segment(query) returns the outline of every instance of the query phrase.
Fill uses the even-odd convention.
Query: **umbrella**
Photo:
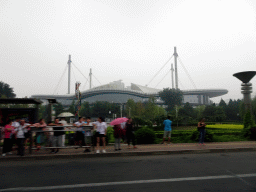
[[[70,117],[74,116],[72,113],[68,112],[64,112],[60,114],[59,113],[58,117]]]
[[[123,117],[125,118],[118,118],[114,120],[109,124],[111,125],[117,125],[127,121],[129,119],[127,118]]]

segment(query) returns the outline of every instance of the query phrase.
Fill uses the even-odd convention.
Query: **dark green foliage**
[[[164,102],[166,106],[167,105],[168,106],[167,109],[169,111],[173,110],[175,106],[176,105],[180,106],[182,104],[183,94],[181,90],[177,89],[164,88],[163,91],[159,92],[159,95]]]
[[[253,127],[253,123],[252,116],[250,112],[251,111],[247,111],[247,112],[244,117],[244,129],[246,129],[250,127]]]
[[[135,132],[135,136],[138,144],[151,144],[155,143],[156,135],[154,131],[153,130],[149,128],[144,127],[139,129]]]
[[[58,104],[54,104],[53,106],[55,110],[56,115],[55,113],[55,115],[56,117],[63,112],[64,108],[62,104],[60,103],[56,103]]]
[[[205,140],[205,142],[213,142],[213,133],[209,130],[206,129]],[[199,131],[196,130],[192,132],[190,139],[193,141],[197,141],[198,143],[199,139],[199,133],[200,135]]]
[[[0,84],[0,98],[15,98],[16,96],[16,94],[14,94],[13,88],[10,87],[10,85],[1,81]]]

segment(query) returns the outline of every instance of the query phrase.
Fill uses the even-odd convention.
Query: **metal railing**
[[[40,127],[30,126],[30,133],[29,137],[30,141],[29,149],[29,153],[32,154],[32,150],[36,150],[38,148],[34,147],[33,148],[33,144],[37,142],[35,141],[34,140],[34,135],[36,140],[38,135],[37,134],[37,133],[58,132],[64,132],[65,135],[70,135],[70,131],[71,132],[76,132],[78,128],[72,125],[68,125],[64,126],[64,125],[62,126],[52,126]],[[78,127],[83,130],[86,134],[87,131],[90,131],[90,136],[85,136],[84,134],[84,137],[90,137],[90,145],[84,145],[80,146],[74,145],[67,146],[65,145],[61,147],[59,146],[54,146],[48,147],[44,146],[44,149],[65,149],[82,147],[83,148],[92,148],[93,152],[94,151],[93,138],[93,126],[84,126]],[[46,128],[52,128],[53,130],[42,130]],[[63,130],[54,130],[56,128],[63,128]],[[53,135],[52,135],[54,137],[58,137]],[[74,133],[73,137],[76,134]],[[68,134],[65,133],[69,132],[68,133]],[[45,137],[47,137],[46,134]],[[70,139],[69,137],[68,139]],[[84,144],[86,144],[85,142]],[[74,139],[75,141],[75,138]]]

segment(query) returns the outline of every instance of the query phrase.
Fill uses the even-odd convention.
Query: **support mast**
[[[70,94],[70,87],[71,73],[71,55],[69,55],[68,66],[68,94]]]
[[[171,64],[171,69],[172,83],[172,89],[174,89],[174,76],[173,72],[174,72],[173,64]]]
[[[90,82],[90,90],[92,87],[91,88],[92,82],[92,69],[90,67],[90,74],[89,72]]]
[[[176,49],[176,47],[174,47],[174,54],[172,55],[174,55],[175,69],[175,88],[178,89],[178,79],[177,64],[177,59],[178,55]]]

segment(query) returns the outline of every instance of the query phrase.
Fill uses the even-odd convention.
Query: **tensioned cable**
[[[87,79],[84,85],[82,90],[84,90],[86,85],[88,81],[88,79]]]
[[[100,84],[101,86],[101,82],[93,75],[92,75]]]
[[[148,86],[152,81],[158,74],[165,66],[167,63],[168,65],[168,62],[172,59],[173,55],[172,55],[162,67],[156,74],[149,82],[146,86]]]
[[[88,80],[85,76],[76,66],[73,62],[72,63],[75,67],[81,74],[86,80]]]
[[[156,88],[164,79],[169,73],[171,70],[169,70],[166,74],[160,81],[154,88]]]
[[[191,82],[195,89],[197,89],[195,84],[187,70],[183,64],[180,58],[178,56],[178,59],[180,62],[183,68],[187,74]]]
[[[53,95],[54,95],[63,77],[68,67],[68,66],[67,64],[62,75],[57,85],[54,90]]]
[[[186,89],[186,87],[182,84],[180,80],[178,78],[178,81],[181,86],[182,87],[184,88],[182,89]]]
[[[75,77],[75,82],[77,82],[75,75],[74,70],[72,70],[73,69],[73,66],[71,64],[71,68],[72,72],[73,72],[74,79]]]

